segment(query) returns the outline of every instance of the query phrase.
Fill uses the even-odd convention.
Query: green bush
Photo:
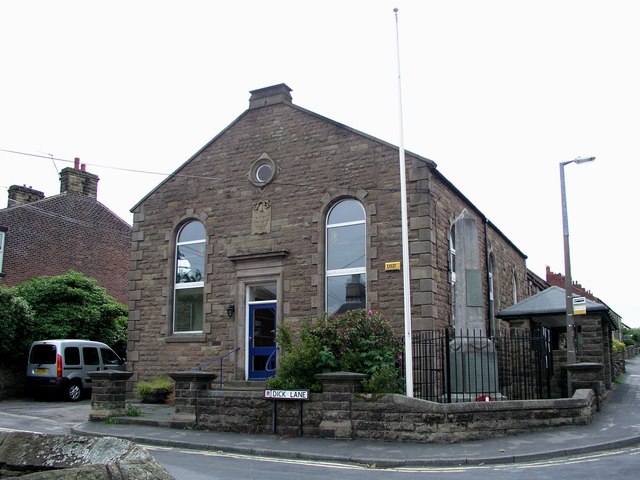
[[[33,319],[28,330],[24,329],[22,343],[28,347],[32,341],[56,338],[79,338],[100,341],[109,345],[121,355],[125,353],[127,334],[127,320],[128,310],[126,306],[119,303],[92,279],[72,269],[62,275],[37,277],[22,283],[12,289],[14,294],[26,301],[33,313]]]
[[[404,393],[404,382],[397,369],[389,365],[384,365],[372,374],[368,380],[363,381],[363,390],[368,393]]]
[[[21,356],[25,356],[31,343],[29,333],[33,328],[33,314],[32,310],[26,301],[22,298],[16,295],[12,288],[0,287],[0,333],[0,361],[4,363],[9,363]]]
[[[636,345],[640,345],[640,328],[634,328],[622,327],[623,341],[627,346]]]
[[[310,334],[310,326],[306,323],[301,330],[299,340],[294,342],[289,326],[283,325],[278,328],[277,335],[277,341],[280,348],[280,357],[276,376],[269,379],[267,383],[270,388],[290,390],[301,389],[308,389],[314,392],[321,392],[321,385],[313,376],[320,372],[318,368],[321,345],[320,341]]]
[[[314,377],[315,374],[336,371],[346,371],[369,374],[370,378],[363,383],[364,391],[372,393],[402,393],[403,387],[399,362],[403,351],[401,339],[393,331],[389,323],[380,313],[359,309],[349,311],[341,315],[321,317],[316,325],[306,324],[301,329],[299,341],[293,342],[288,327],[280,327],[278,338],[281,352],[277,375],[268,381],[270,388],[296,389],[303,388],[313,391],[320,391],[321,387]]]
[[[625,351],[626,347],[625,343],[616,339],[613,339],[612,344],[612,348],[613,352],[617,353],[621,353]]]
[[[139,381],[136,389],[139,396],[143,396],[151,394],[155,392],[163,393],[167,394],[172,392],[174,387],[173,380],[167,375],[159,375],[148,381]]]

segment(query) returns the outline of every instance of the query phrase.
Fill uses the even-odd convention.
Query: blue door
[[[276,302],[269,303],[249,305],[249,347],[248,351],[249,369],[249,374],[248,376],[250,380],[265,379],[275,375],[276,359]]]

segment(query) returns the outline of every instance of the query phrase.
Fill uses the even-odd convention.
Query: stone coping
[[[390,394],[379,397],[373,394],[356,394],[356,398],[360,398],[364,401],[374,401],[409,407],[414,406],[422,411],[442,414],[489,411],[516,411],[540,409],[564,409],[579,408],[588,406],[595,394],[592,389],[577,389],[572,398],[527,400],[510,400],[482,402],[438,403],[394,394]]]
[[[320,381],[336,380],[341,381],[352,381],[356,380],[361,381],[368,378],[369,376],[368,374],[349,372],[342,371],[338,372],[333,372],[317,374],[313,376]]]
[[[592,362],[582,362],[580,363],[566,364],[566,368],[571,371],[583,371],[581,370],[594,371],[604,369],[604,365],[602,363]]]
[[[185,371],[181,372],[172,372],[168,375],[175,381],[211,381],[217,378],[219,376],[215,373],[210,372],[194,371]]]
[[[106,370],[100,371],[89,372],[88,375],[90,378],[98,380],[115,380],[113,381],[122,380],[127,380],[133,376],[133,372],[122,371],[114,370]]]

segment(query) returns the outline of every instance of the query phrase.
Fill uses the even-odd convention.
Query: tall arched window
[[[489,254],[488,269],[488,282],[489,304],[489,320],[490,334],[492,337],[495,333],[495,322],[496,300],[496,293],[495,289],[496,285],[494,276],[495,258],[493,253]]]
[[[366,307],[366,226],[364,209],[361,203],[352,199],[346,199],[334,205],[328,213],[326,223],[326,310],[329,315],[342,313],[348,310]]]
[[[450,285],[451,287],[450,291],[451,297],[451,323],[452,325],[455,318],[456,294],[456,248],[455,229],[455,225],[453,225],[450,230],[449,235],[449,258],[448,256],[449,266]]]
[[[203,320],[203,301],[205,262],[206,232],[203,224],[198,221],[192,221],[182,226],[178,233],[176,244],[175,261],[175,269],[173,331],[178,333],[185,332],[202,332]]]

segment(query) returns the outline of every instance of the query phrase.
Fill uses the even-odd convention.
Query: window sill
[[[164,339],[166,343],[203,343],[206,341],[206,337],[204,333],[198,334],[192,334],[194,333],[183,334],[175,333],[170,336]]]

